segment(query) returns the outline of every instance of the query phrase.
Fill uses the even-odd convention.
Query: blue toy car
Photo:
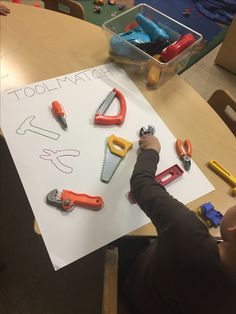
[[[204,219],[204,220],[208,226],[208,227],[212,227],[216,228],[220,225],[221,219],[222,221],[223,216],[219,211],[215,210],[213,204],[209,202],[207,203],[203,203],[205,204],[201,205],[197,213],[198,213],[200,217]]]

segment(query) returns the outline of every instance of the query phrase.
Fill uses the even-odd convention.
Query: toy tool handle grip
[[[178,156],[181,158],[184,154],[182,147],[182,143],[180,139],[177,139],[176,141],[176,145],[175,146]]]
[[[103,199],[101,197],[97,196],[92,196],[85,194],[78,194],[78,197],[76,201],[75,200],[75,204],[78,204],[80,206],[94,210],[98,210],[102,208],[103,206]]]
[[[182,143],[183,142],[179,139],[176,140],[176,145],[175,145],[177,153],[180,158],[184,156],[185,155],[189,155],[187,156],[192,157],[192,147],[191,143],[187,138],[184,142],[184,145],[186,149],[186,154],[183,150]]]
[[[186,33],[188,34],[183,35],[180,39],[163,49],[161,53],[161,59],[165,61],[163,62],[167,62],[169,61],[178,55],[187,48],[193,44],[196,40],[194,36],[190,33]]]
[[[192,147],[191,143],[189,139],[186,139],[184,142],[184,143],[186,150],[186,154],[190,157],[192,157]]]
[[[122,138],[118,137],[114,136],[116,135],[110,135],[108,139],[108,146],[111,152],[116,155],[122,158],[127,154],[128,150],[129,150],[132,148],[133,144],[130,142]]]
[[[120,112],[117,116],[116,119],[121,122],[118,124],[122,124],[125,118],[126,112],[126,101],[123,95],[120,91],[115,88],[112,90],[116,93],[116,97],[119,99],[120,103]]]
[[[161,28],[155,23],[151,20],[147,18],[143,15],[140,13],[139,12],[136,16],[136,20],[137,22],[150,37],[152,41],[154,41],[158,38],[169,39],[169,35],[165,32],[165,30]]]
[[[64,116],[65,113],[64,112],[61,104],[57,101],[53,101],[52,103],[52,107],[54,112],[57,117]]]
[[[76,205],[90,209],[94,210],[98,210],[102,208],[103,206],[103,200],[101,197],[97,196],[92,196],[85,194],[79,194],[71,191],[65,190],[64,189],[61,197],[62,199],[62,203],[64,210],[68,211],[73,207]]]

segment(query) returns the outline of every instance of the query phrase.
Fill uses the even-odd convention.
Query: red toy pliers
[[[115,88],[113,88],[113,89],[104,100],[97,110],[95,116],[95,124],[102,125],[121,125],[124,121],[126,113],[126,103],[125,99],[123,95],[120,91]],[[105,113],[116,96],[119,100],[120,104],[120,112],[119,114],[115,116],[111,116],[105,115]]]
[[[176,150],[179,157],[182,161],[183,163],[184,169],[188,171],[189,170],[191,166],[192,148],[191,142],[187,139],[184,142],[185,152],[183,151],[182,142],[180,139],[177,139],[176,144]]]

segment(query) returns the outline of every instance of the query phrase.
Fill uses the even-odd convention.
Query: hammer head
[[[31,116],[27,118],[22,122],[22,123],[18,129],[17,128],[16,133],[21,134],[19,135],[23,135],[25,134],[27,130],[29,130],[31,125],[31,121],[35,119],[35,116]]]

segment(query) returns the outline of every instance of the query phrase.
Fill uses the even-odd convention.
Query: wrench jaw
[[[186,171],[190,170],[191,164],[191,158],[187,155],[183,155],[181,158],[181,159],[183,163],[184,168]]]
[[[71,199],[67,198],[62,201],[62,196],[61,198],[60,194],[57,189],[55,189],[51,191],[47,194],[46,200],[47,204],[57,207],[64,211],[68,212],[72,211],[75,207]]]
[[[149,125],[147,126],[149,127],[142,127],[139,131],[139,137],[143,137],[141,136],[148,134],[154,135],[155,131],[155,128],[153,126]]]
[[[60,198],[58,198],[58,194],[59,194],[57,189],[55,189],[51,191],[47,194],[46,200],[47,204],[57,207],[61,208],[62,206],[62,202]]]

